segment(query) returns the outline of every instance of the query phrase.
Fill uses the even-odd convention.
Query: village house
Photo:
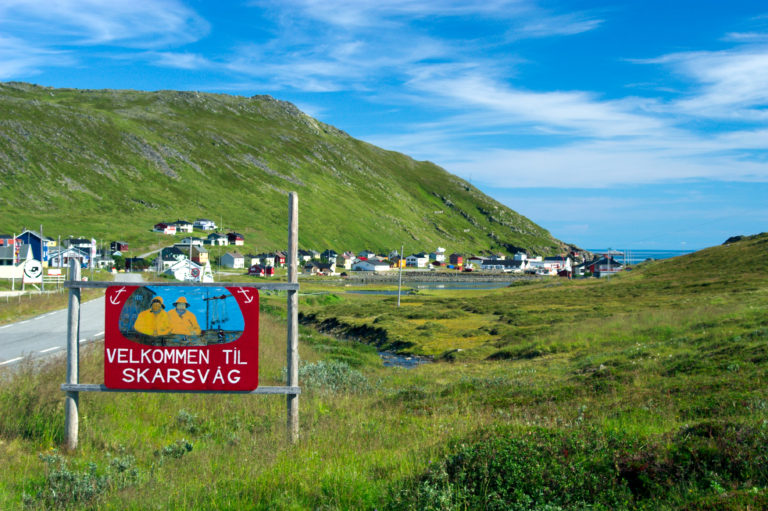
[[[227,234],[227,238],[230,246],[231,245],[240,246],[244,245],[244,237],[242,234],[235,232],[231,232]]]
[[[617,261],[610,255],[605,255],[583,263],[577,267],[577,274],[584,275],[587,271],[597,278],[609,277],[624,269],[623,265]]]
[[[463,258],[462,254],[454,253],[449,256],[449,262],[450,264],[455,266],[460,267],[463,265]]]
[[[110,250],[114,252],[124,252],[128,250],[129,246],[127,242],[123,241],[112,241],[110,244]]]
[[[485,271],[499,271],[509,273],[523,273],[527,268],[527,263],[523,260],[494,260],[486,259],[480,266],[480,268]]]
[[[275,255],[270,253],[261,253],[251,257],[251,266],[256,265],[268,266],[273,267],[275,266]]]
[[[193,245],[191,248],[191,260],[203,266],[209,263],[209,254],[207,249],[202,246]]]
[[[346,252],[336,257],[336,262],[337,268],[339,267],[346,270],[350,270],[355,259],[355,255],[350,252]]]
[[[372,260],[360,260],[352,265],[352,270],[357,271],[385,272],[390,270],[389,264],[385,262],[371,259]]]
[[[357,254],[357,258],[364,261],[376,256],[377,255],[373,252],[369,250],[364,250]]]
[[[93,264],[94,268],[105,269],[110,269],[115,267],[115,260],[110,256],[103,253],[98,253],[93,259]]]
[[[202,283],[213,282],[213,275],[208,263],[202,265],[189,260],[180,260],[168,267],[163,273],[173,276],[177,281],[204,282]]]
[[[0,246],[0,278],[5,279],[20,279],[23,275],[23,267],[27,260],[33,259],[32,247],[27,244],[19,244],[15,244]]]
[[[406,265],[409,267],[423,268],[427,267],[429,262],[429,258],[428,254],[423,252],[411,255],[406,257]]]
[[[245,260],[243,255],[237,252],[229,252],[221,256],[220,261],[221,266],[227,268],[238,269],[242,269],[245,267],[244,262]]]
[[[214,246],[225,246],[229,244],[228,236],[217,233],[212,233],[207,236],[205,243]]]
[[[275,272],[274,267],[270,266],[259,265],[253,265],[249,267],[248,274],[249,276],[270,277],[274,276]]]
[[[177,233],[193,233],[193,223],[183,220],[178,220],[172,224],[176,226]]]
[[[394,269],[403,268],[405,268],[407,264],[407,260],[406,258],[402,258],[398,255],[397,255],[393,257],[390,257],[389,262],[390,260],[390,267]]]
[[[163,222],[154,224],[153,231],[156,232],[168,235],[176,235],[177,229],[175,225]]]
[[[55,247],[49,253],[49,267],[64,268],[69,266],[71,260],[77,260],[81,268],[85,268],[90,263],[91,255],[90,251],[75,247]]]
[[[298,260],[301,262],[308,262],[312,260],[313,256],[312,251],[306,250],[298,250]]]
[[[320,258],[322,261],[327,262],[332,262],[330,261],[336,262],[337,259],[339,255],[335,250],[330,249],[326,249],[321,253]]]
[[[11,244],[14,239],[15,239],[13,235],[7,234],[0,234],[0,246],[5,246]]]
[[[65,247],[71,247],[78,248],[84,250],[91,250],[93,246],[93,240],[82,238],[68,238],[62,241],[62,243]]]
[[[465,261],[465,265],[477,268],[480,268],[485,261],[492,259],[487,259],[477,255],[473,255],[467,257]]]
[[[33,253],[33,258],[41,262],[44,266],[48,266],[48,253],[49,247],[55,247],[56,243],[52,238],[43,236],[38,232],[31,230],[25,230],[15,238],[21,242],[21,243],[30,245]]]
[[[286,255],[284,252],[280,251],[276,251],[273,255],[274,255],[274,260],[275,266],[284,267],[286,264]]]
[[[309,261],[303,268],[304,274],[311,275],[331,275],[335,274],[336,267],[335,263],[326,263],[315,261]]]
[[[201,238],[192,236],[190,237],[186,237],[181,240],[177,245],[188,245],[203,246],[205,242],[205,240]]]
[[[544,262],[550,264],[556,273],[563,271],[572,272],[572,261],[570,257],[560,256],[552,256],[544,258]]]
[[[429,254],[430,260],[438,261],[439,262],[445,262],[446,258],[445,254],[446,250],[442,247],[438,247],[435,251]]]
[[[204,230],[202,231],[214,230],[217,228],[216,224],[212,220],[206,219],[196,219],[193,225],[194,229]]]
[[[157,271],[163,272],[176,262],[188,259],[188,254],[173,245],[172,247],[166,247],[162,249],[156,258],[154,264]]]

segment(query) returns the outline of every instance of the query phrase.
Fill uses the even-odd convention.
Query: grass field
[[[285,397],[148,394],[81,394],[80,448],[74,453],[62,452],[64,367],[61,360],[3,370],[0,391],[0,509],[673,509],[742,510],[768,508],[768,272],[759,264],[768,252],[766,235],[649,265],[608,281],[550,281],[485,292],[432,292],[409,296],[399,312],[390,298],[328,293],[303,296],[301,308],[315,326],[336,317],[335,333],[438,356],[437,362],[410,369],[382,367],[374,346],[324,335],[307,326],[301,330],[301,440],[292,446],[285,439]],[[260,380],[263,385],[280,384],[285,357],[284,296],[264,294],[261,327]],[[83,355],[81,382],[101,382],[103,354],[98,345]]]

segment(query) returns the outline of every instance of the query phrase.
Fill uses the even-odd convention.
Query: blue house
[[[30,230],[26,230],[21,234],[17,238],[22,240],[23,243],[31,246],[33,253],[33,258],[44,263],[48,261],[48,253],[49,243],[54,241],[52,238],[44,237],[38,232]]]

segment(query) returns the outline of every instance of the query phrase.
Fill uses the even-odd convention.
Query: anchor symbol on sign
[[[117,305],[119,302],[119,295],[124,292],[125,292],[125,290],[124,286],[117,290],[116,290],[114,295],[110,297],[110,301],[113,305]]]
[[[247,290],[243,288],[239,288],[241,289],[237,292],[243,294],[245,297],[245,303],[249,304],[250,303],[252,302],[254,297],[253,297],[249,295]]]

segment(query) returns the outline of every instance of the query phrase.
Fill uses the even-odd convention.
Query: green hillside
[[[362,142],[299,111],[294,105],[265,96],[246,97],[173,91],[154,92],[56,89],[20,83],[1,83],[0,88],[0,197],[2,203],[1,232],[44,226],[46,235],[126,239],[132,246],[149,247],[169,239],[149,231],[156,222],[208,218],[245,234],[248,243],[258,249],[276,249],[286,246],[287,192],[297,191],[300,199],[300,247],[317,249],[386,250],[405,244],[411,250],[432,250],[439,245],[454,251],[513,250],[518,247],[546,255],[564,248],[546,230],[485,195],[465,181],[428,162],[423,162]]]

